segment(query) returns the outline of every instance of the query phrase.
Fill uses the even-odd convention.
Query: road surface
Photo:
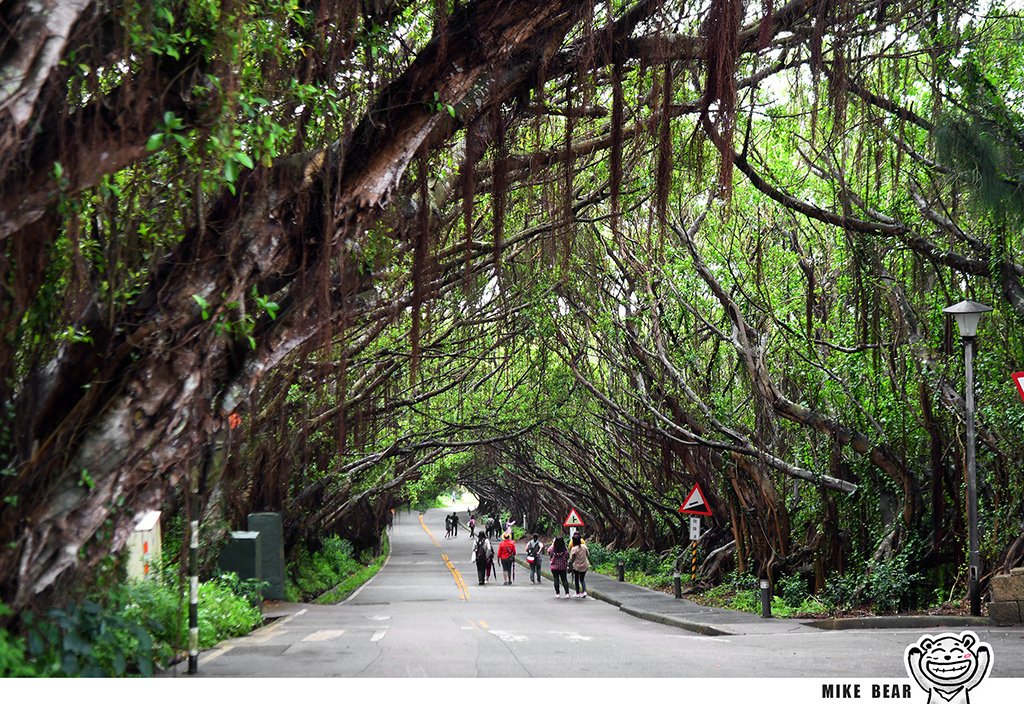
[[[629,616],[613,606],[593,599],[555,599],[551,581],[531,586],[526,569],[519,568],[514,586],[502,586],[500,580],[478,587],[468,531],[461,530],[458,538],[444,539],[444,510],[431,510],[422,516],[402,512],[391,529],[391,555],[380,573],[345,603],[333,606],[306,605],[297,613],[241,638],[228,641],[200,655],[199,675],[217,677],[615,677],[743,677],[896,678],[908,682],[903,660],[904,649],[929,630],[807,631],[731,636],[704,636]],[[1024,676],[1024,630],[994,628],[977,630],[980,637],[991,645],[995,655],[994,677]]]

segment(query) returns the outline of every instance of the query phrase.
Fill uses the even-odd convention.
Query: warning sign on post
[[[563,527],[574,528],[583,527],[584,523],[580,517],[579,514],[575,508],[571,508],[568,515],[563,523]]]
[[[695,483],[693,488],[679,509],[681,513],[700,516],[711,516],[712,514],[709,506],[700,489],[699,484]]]

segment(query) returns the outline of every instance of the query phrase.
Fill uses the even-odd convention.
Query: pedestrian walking
[[[565,598],[569,598],[569,588],[567,578],[567,569],[569,557],[569,553],[562,537],[556,537],[553,544],[548,550],[548,553],[550,561],[549,565],[554,583],[556,598],[560,598],[560,584],[564,586]]]
[[[451,516],[446,514],[445,519],[445,525],[446,529],[445,538],[450,538],[452,529],[451,520]]]
[[[516,547],[515,543],[512,539],[511,533],[504,533],[502,542],[499,545],[497,554],[502,566],[504,579],[503,585],[512,585],[512,572],[514,561],[514,557],[516,554]]]
[[[574,586],[577,598],[585,598],[587,595],[586,591],[585,576],[590,567],[589,556],[589,549],[583,544],[581,536],[577,534],[573,538],[571,544],[569,562],[569,566],[573,574]]]
[[[458,534],[459,522],[457,512],[453,511],[451,518],[452,530],[452,536],[456,538]]]
[[[475,526],[476,522],[475,517],[471,514],[468,520],[468,526],[470,531],[470,535],[471,539],[475,537]]]
[[[479,585],[484,585],[489,572],[488,567],[489,561],[492,561],[494,552],[492,547],[484,532],[481,531],[475,542],[472,555],[472,560],[476,566]]]
[[[530,583],[541,584],[541,557],[543,546],[539,540],[539,534],[533,533],[531,541],[527,543],[526,550],[526,559],[530,569]]]

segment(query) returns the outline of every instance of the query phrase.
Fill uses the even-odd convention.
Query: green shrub
[[[364,564],[353,556],[353,547],[350,542],[337,536],[332,536],[325,541],[320,549],[311,554],[305,547],[299,549],[296,560],[288,565],[289,576],[285,588],[285,595],[288,600],[296,602],[313,600],[332,589],[363,568]]]
[[[794,608],[798,607],[808,598],[809,594],[807,583],[803,576],[798,573],[795,573],[780,580],[779,585],[782,595],[782,600],[790,607]]]
[[[918,577],[909,572],[909,560],[906,553],[902,552],[886,560],[871,563],[867,579],[866,597],[874,603],[876,610],[884,612],[895,611],[910,594]]]
[[[24,639],[16,637],[4,628],[0,627],[0,678],[41,676],[43,673],[38,670],[28,658],[26,645]],[[11,610],[5,605],[0,602],[0,617],[6,617],[12,614]]]
[[[128,674],[151,675],[154,667],[153,639],[150,633],[150,619],[139,619],[127,609],[129,592],[122,586],[109,590],[104,595],[105,603],[85,599],[68,607],[49,611],[44,619],[37,619],[30,613],[23,614],[22,621],[27,633],[28,654],[38,674],[45,676],[122,676]]]
[[[854,572],[843,574],[831,573],[826,580],[823,592],[824,602],[835,610],[844,610],[850,608],[858,599],[858,592],[862,587],[862,575]]]
[[[198,609],[199,643],[201,648],[210,647],[223,640],[247,633],[262,622],[262,616],[259,609],[251,604],[245,594],[251,590],[251,585],[244,585],[234,573],[227,573],[200,584]]]

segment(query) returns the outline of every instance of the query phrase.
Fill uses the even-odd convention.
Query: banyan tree
[[[949,592],[964,584],[963,375],[955,332],[940,309],[966,296],[992,304],[978,348],[979,459],[984,575],[1024,562],[1019,428],[1024,409],[1008,378],[1022,355],[1024,168],[1024,19],[998,2],[927,0],[154,0],[13,1],[3,4],[0,52],[0,599],[18,609],[56,601],[126,540],[135,513],[152,507],[183,513],[188,490],[203,494],[202,520],[231,525],[253,509],[282,511],[289,546],[335,532],[372,546],[393,507],[458,483],[471,488],[485,504],[556,523],[573,504],[604,544],[667,551],[687,542],[679,502],[697,481],[713,507],[701,575],[712,581],[726,571],[805,575],[816,584],[896,558]]]

